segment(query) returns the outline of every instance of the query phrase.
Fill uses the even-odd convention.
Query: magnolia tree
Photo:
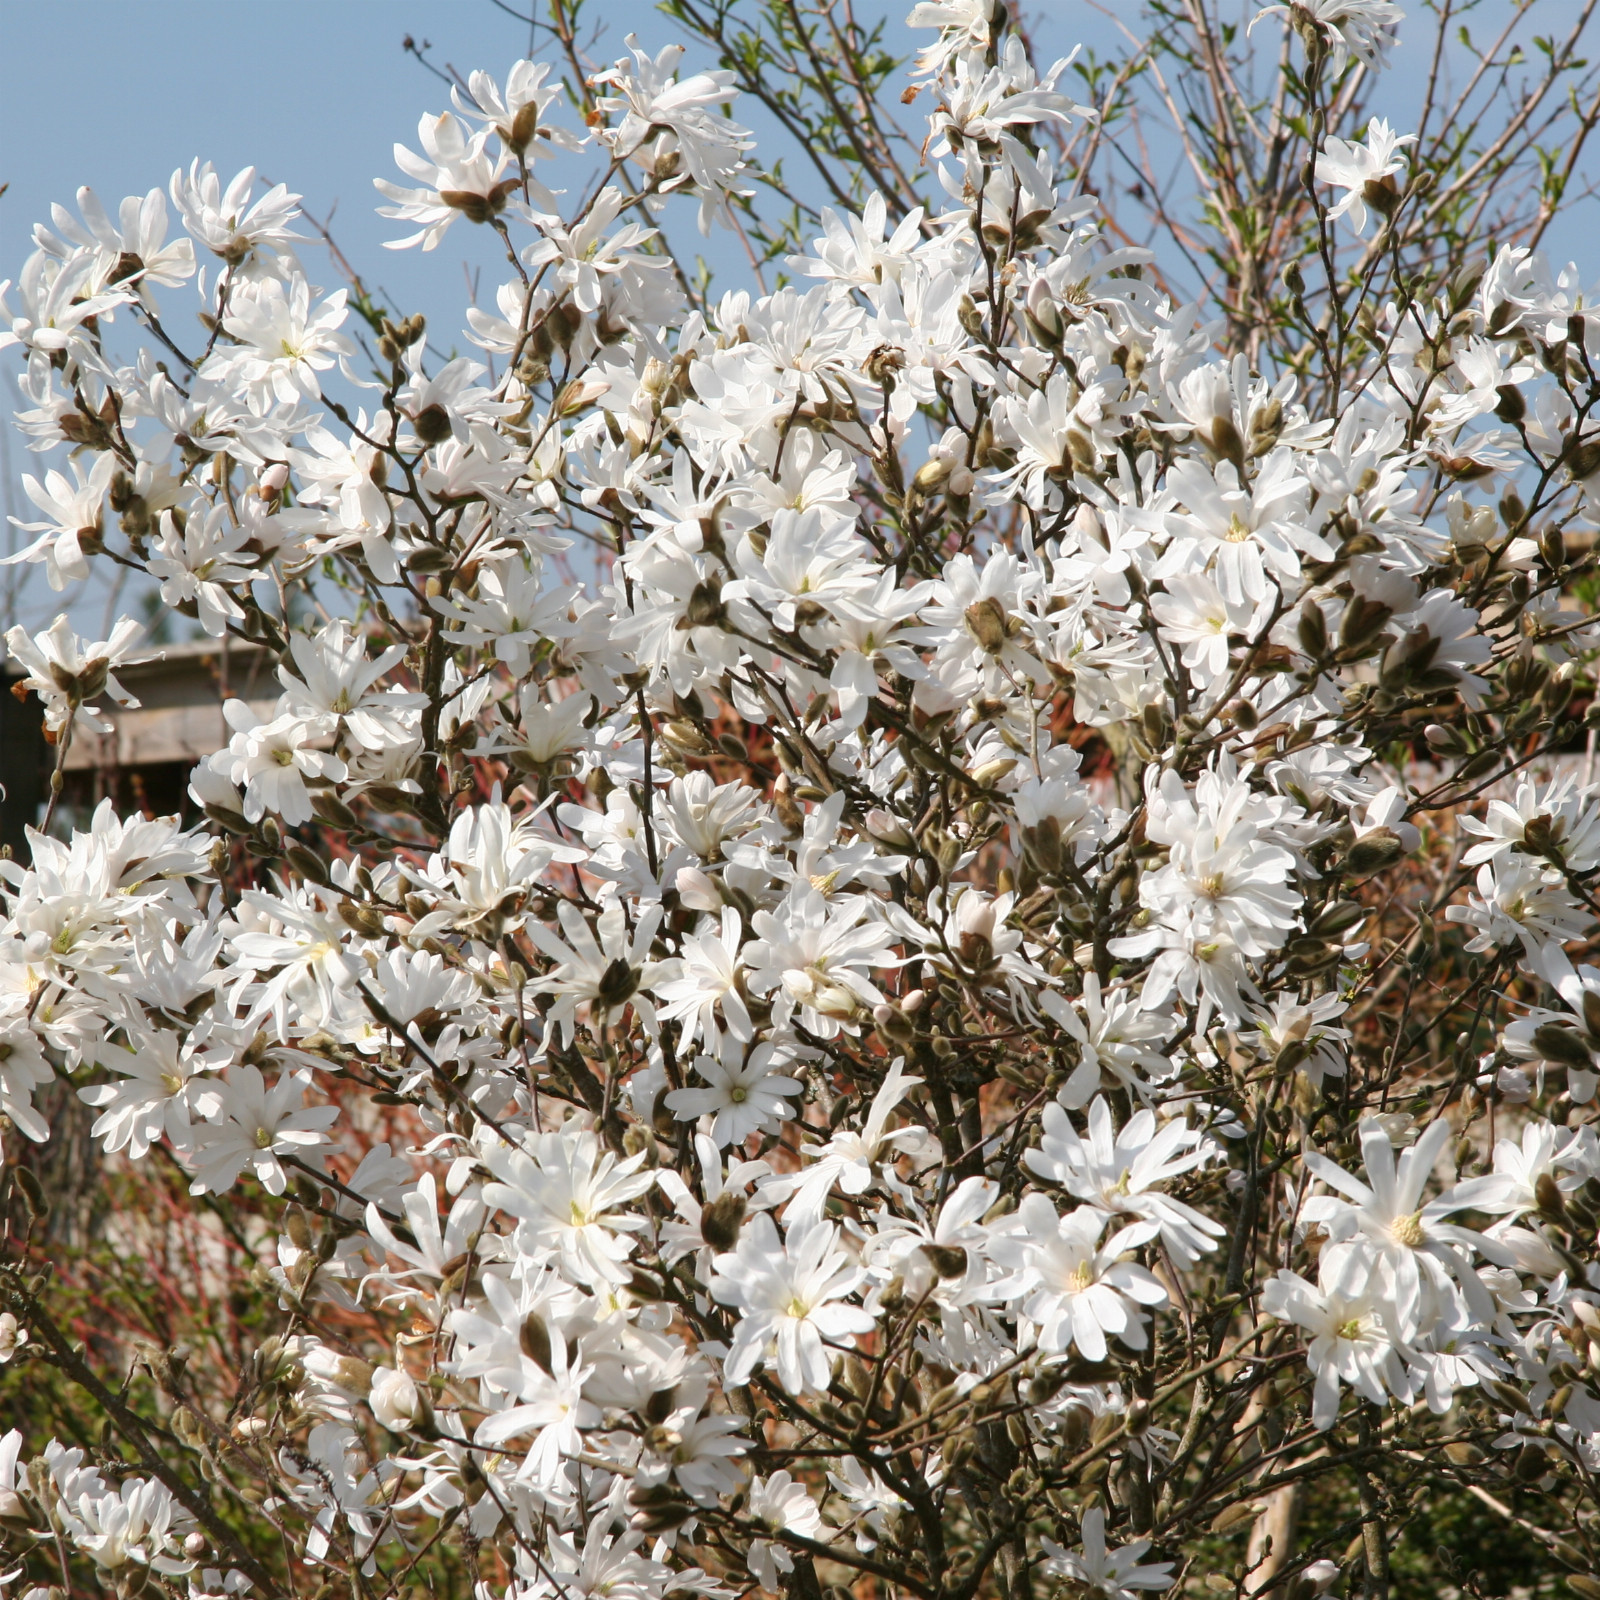
[[[1600,308],[1538,251],[1597,114],[1577,22],[1524,81],[1502,37],[1450,101],[1447,5],[1422,80],[1382,76],[1404,18],[1388,0],[1293,0],[1226,28],[1198,4],[1163,7],[1118,60],[1041,64],[999,0],[917,4],[925,46],[906,78],[845,7],[676,0],[668,9],[717,68],[691,73],[678,46],[592,62],[565,3],[549,12],[550,58],[468,78],[379,186],[402,247],[485,229],[506,269],[447,360],[419,318],[308,282],[295,195],[197,164],[143,198],[57,210],[5,302],[36,452],[25,561],[63,590],[104,562],[141,572],[207,635],[271,653],[277,704],[227,700],[228,743],[192,772],[190,816],[58,815],[65,752],[100,727],[140,633],[10,632],[59,762],[30,858],[0,864],[0,1092],[8,1167],[0,1314],[0,1579],[20,1595],[391,1597],[1020,1600],[1058,1595],[1501,1593],[1471,1553],[1498,1542],[1522,1581],[1599,1597],[1600,1083],[1600,807],[1583,761],[1600,458]],[[121,1200],[100,1221],[125,1269],[175,1278],[172,1306],[134,1340],[71,1293],[39,1175],[55,1114]],[[742,90],[826,188],[816,212],[733,117]],[[744,236],[753,286],[714,294],[693,260],[694,225]],[[1162,107],[1186,194],[1149,174]]]

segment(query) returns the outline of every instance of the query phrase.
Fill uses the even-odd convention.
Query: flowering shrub
[[[86,832],[43,827],[1,872],[0,1092],[9,1188],[0,1294],[4,1394],[48,1393],[55,1435],[0,1440],[0,1533],[18,1592],[281,1596],[910,1596],[1389,1593],[1412,1527],[1452,1503],[1592,1600],[1600,1557],[1599,969],[1600,802],[1554,755],[1583,744],[1600,446],[1600,311],[1531,245],[1489,242],[1460,196],[1499,158],[1366,115],[1402,13],[1384,0],[1294,0],[1174,57],[1193,84],[1283,40],[1266,108],[1278,212],[1217,207],[1222,315],[1183,301],[1077,188],[1131,81],[1153,82],[1161,55],[1041,72],[996,0],[917,4],[928,38],[907,92],[928,114],[921,204],[871,106],[886,74],[843,9],[770,8],[771,38],[685,0],[668,8],[725,63],[689,74],[676,46],[584,75],[560,6],[569,77],[531,61],[462,82],[380,189],[406,246],[478,226],[504,243],[505,282],[465,319],[479,354],[440,358],[424,325],[307,280],[294,195],[197,165],[110,216],[88,190],[55,216],[4,303],[41,468],[25,550],[60,590],[108,560],[148,574],[167,606],[278,661],[272,714],[227,702],[228,743],[193,771],[191,820],[97,810]],[[194,1257],[186,1323],[80,1344],[60,1309],[34,1156],[65,1082],[111,1171],[182,1172],[199,1234],[134,1185],[111,1216],[126,1255]],[[838,198],[795,248],[758,202],[783,186],[732,114],[741,87],[805,132],[802,97],[772,75],[828,23],[843,55],[807,81],[837,98],[812,147]],[[7,636],[59,755],[102,718],[141,642],[133,622],[89,643],[66,620]],[[775,289],[706,295],[663,233],[681,207],[702,231],[733,223],[793,277]],[[224,1298],[204,1240],[255,1257],[257,1311],[209,1337],[193,1302]],[[1448,1548],[1428,1579],[1486,1591]],[[1205,147],[1205,193],[1244,181]],[[177,292],[198,296],[203,343],[171,311]]]

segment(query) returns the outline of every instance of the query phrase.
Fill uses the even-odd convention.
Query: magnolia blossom
[[[1399,147],[1416,141],[1413,135],[1396,136],[1387,122],[1375,116],[1369,124],[1364,144],[1329,138],[1315,164],[1316,179],[1347,191],[1329,210],[1329,217],[1346,217],[1355,234],[1365,234],[1369,204],[1387,218],[1399,202],[1401,189],[1393,182],[1395,175],[1404,172],[1406,163]]]
[[[129,654],[145,631],[134,620],[122,617],[107,640],[88,644],[72,631],[67,615],[62,613],[45,632],[31,636],[19,625],[9,630],[4,638],[9,654],[29,669],[21,683],[45,703],[45,727],[59,735],[70,721],[94,732],[108,733],[112,728],[94,702],[104,695],[125,708],[134,708],[140,703],[117,682],[114,669],[146,659]]]
[[[0,1446],[1,1587],[237,1596],[477,1585],[492,1600],[680,1600],[849,1589],[1136,1596],[1203,1579],[1306,1600],[1340,1578],[1314,1538],[1375,1557],[1400,1532],[1385,1451],[1445,1506],[1512,1503],[1529,1549],[1578,1569],[1600,1449],[1600,969],[1600,785],[1582,753],[1600,643],[1588,587],[1600,510],[1600,292],[1544,254],[1564,202],[1538,151],[1584,158],[1583,96],[1528,78],[1529,138],[1508,137],[1502,77],[1467,67],[1452,115],[1474,148],[1398,133],[1382,68],[1402,19],[1390,0],[1294,0],[1252,46],[1201,7],[1163,8],[1162,74],[1037,59],[1001,0],[922,0],[909,83],[843,6],[785,7],[701,68],[676,41],[457,71],[380,192],[400,245],[435,250],[458,217],[485,251],[464,315],[401,308],[309,242],[293,193],[195,161],[160,188],[53,209],[0,298],[28,470],[6,593],[20,620],[48,582],[64,595],[54,624],[8,619],[7,849],[0,853],[0,1367],[25,1403]],[[1232,169],[1270,175],[1245,208],[1117,183],[1154,105],[1211,107]],[[85,1203],[120,1277],[95,1334],[59,1177],[105,1168]],[[116,605],[148,608],[215,703],[190,717]],[[749,241],[750,272],[685,251],[689,217]],[[1416,54],[1436,94],[1470,40]],[[741,92],[796,150],[754,150]],[[1176,254],[1125,208],[1185,218]],[[141,758],[169,743],[189,764],[175,789]],[[1519,11],[1496,59],[1539,63]],[[1290,1529],[1298,1496],[1349,1524]],[[1592,72],[1558,38],[1540,70]],[[162,1337],[128,1343],[124,1300]]]
[[[1171,1584],[1172,1562],[1142,1563],[1141,1559],[1152,1543],[1147,1539],[1136,1540],[1113,1551],[1108,1548],[1105,1537],[1105,1513],[1098,1506],[1084,1514],[1081,1525],[1082,1545],[1080,1551],[1068,1551],[1048,1540],[1042,1542],[1048,1557],[1044,1569],[1050,1576],[1065,1577],[1113,1600],[1135,1600],[1134,1591],[1166,1590]]]
[[[826,1387],[831,1361],[824,1342],[837,1346],[851,1335],[870,1332],[876,1324],[870,1313],[843,1301],[861,1282],[861,1273],[837,1247],[837,1229],[827,1224],[803,1223],[783,1239],[769,1216],[761,1213],[753,1221],[736,1251],[717,1256],[709,1287],[716,1300],[739,1308],[736,1342],[726,1361],[727,1382],[744,1383],[759,1366],[773,1366],[786,1391],[797,1394]]]
[[[1301,1326],[1310,1336],[1306,1356],[1314,1374],[1313,1419],[1318,1428],[1327,1429],[1336,1421],[1342,1389],[1346,1385],[1374,1404],[1382,1405],[1390,1393],[1401,1399],[1409,1398],[1409,1386],[1395,1345],[1395,1336],[1385,1321],[1385,1304],[1381,1292],[1369,1289],[1349,1297],[1337,1291],[1325,1292],[1286,1269],[1263,1288],[1263,1307],[1268,1313]]]
[[[39,533],[39,538],[20,551],[6,557],[0,564],[11,565],[20,562],[45,561],[50,588],[62,591],[69,581],[85,579],[89,572],[84,546],[98,543],[102,533],[105,497],[117,464],[111,454],[101,454],[85,472],[81,464],[74,462],[72,479],[57,471],[48,472],[43,483],[25,474],[22,480],[24,491],[37,509],[44,513],[44,520],[16,525],[25,531]]]
[[[712,1136],[718,1145],[742,1144],[749,1135],[795,1114],[786,1097],[798,1095],[804,1086],[795,1079],[774,1071],[772,1046],[763,1044],[752,1051],[742,1063],[702,1056],[696,1059],[695,1069],[710,1087],[675,1090],[666,1097],[667,1103],[680,1118],[689,1119],[711,1114],[713,1118]]]
[[[1006,1294],[1018,1300],[1022,1314],[1038,1325],[1038,1343],[1044,1351],[1061,1351],[1074,1344],[1091,1362],[1106,1359],[1108,1333],[1135,1350],[1144,1348],[1148,1339],[1139,1305],[1165,1303],[1167,1291],[1145,1270],[1121,1259],[1124,1251],[1139,1238],[1137,1228],[1122,1229],[1102,1246],[1104,1217],[1088,1206],[1059,1217],[1043,1195],[1026,1196],[1017,1213],[1018,1231],[996,1246],[997,1258],[1018,1263],[1017,1278],[1004,1286]]]
[[[1158,1235],[1180,1264],[1193,1265],[1202,1253],[1213,1250],[1225,1230],[1219,1223],[1163,1192],[1161,1185],[1204,1162],[1211,1153],[1204,1139],[1175,1118],[1158,1129],[1153,1112],[1141,1109],[1119,1132],[1114,1131],[1109,1103],[1098,1096],[1089,1109],[1089,1139],[1082,1139],[1059,1104],[1044,1107],[1043,1144],[1025,1154],[1028,1167],[1038,1175],[1054,1182],[1105,1215],[1138,1218],[1134,1226],[1143,1238]]]
[[[336,1105],[304,1106],[304,1092],[311,1086],[308,1074],[287,1071],[268,1089],[260,1071],[249,1064],[231,1068],[208,1094],[207,1121],[193,1128],[190,1162],[196,1175],[190,1189],[195,1194],[228,1189],[247,1168],[270,1194],[282,1194],[287,1184],[285,1159],[299,1166],[316,1165],[319,1151],[330,1144],[324,1131],[339,1119]]]

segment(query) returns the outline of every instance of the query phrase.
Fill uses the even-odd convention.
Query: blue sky
[[[383,287],[402,310],[429,313],[433,342],[451,344],[462,326],[469,274],[481,268],[488,295],[496,281],[489,231],[458,224],[436,252],[385,250],[382,243],[407,231],[375,215],[374,176],[402,180],[391,155],[396,140],[417,149],[417,119],[448,106],[448,88],[401,49],[405,35],[431,42],[430,58],[467,72],[480,65],[500,75],[527,47],[528,29],[481,0],[0,0],[0,181],[11,185],[0,199],[0,279],[14,277],[30,250],[30,231],[55,201],[71,205],[78,185],[90,185],[111,210],[125,194],[143,193],[197,157],[212,160],[224,182],[246,165],[302,194],[306,210],[323,222],[371,287]],[[663,20],[642,0],[607,1],[603,56],[623,54],[622,35],[636,29],[646,42],[666,42]],[[16,483],[22,471],[39,472],[13,435],[0,458],[0,511],[25,517],[31,510]],[[27,584],[22,620],[45,622],[61,603],[37,577]],[[320,244],[302,250],[313,279],[331,290],[343,281]],[[95,595],[71,606],[79,629],[98,626],[103,606]]]
[[[484,66],[499,75],[528,47],[528,29],[486,0],[0,0],[0,183],[0,278],[15,276],[28,252],[31,226],[87,182],[110,208],[126,194],[143,193],[198,156],[213,162],[225,181],[246,164],[297,191],[371,285],[383,288],[403,312],[427,312],[435,349],[456,342],[472,275],[481,268],[486,297],[498,278],[489,230],[458,223],[435,253],[386,251],[382,242],[402,231],[374,214],[373,176],[397,177],[391,150],[396,140],[416,147],[417,120],[448,105],[446,86],[401,49],[405,35],[431,42],[430,58],[463,70]],[[1035,0],[1027,8],[1045,61],[1080,41],[1103,49],[1114,35],[1110,8],[1133,20],[1137,7],[1122,0],[1103,8],[1080,0]],[[630,30],[653,49],[673,36],[649,0],[589,0],[584,15],[605,30],[592,55],[603,62],[621,54]],[[37,465],[11,436],[0,449],[0,512],[27,513],[16,478]],[[857,0],[857,15],[887,15],[891,48],[909,49],[913,37],[901,24],[911,0]],[[743,253],[725,232],[704,244],[687,233],[721,273],[738,271]],[[1402,126],[1410,75],[1403,46],[1384,89]],[[60,602],[41,583],[28,582],[24,620],[45,622]],[[1596,233],[1589,219],[1550,239],[1552,253],[1589,255],[1584,241]],[[302,252],[314,279],[331,289],[342,280],[319,245]],[[1538,12],[1549,28],[1576,14],[1579,0],[1543,0]],[[764,114],[745,99],[736,111],[766,143]],[[73,605],[80,628],[98,623],[101,598]],[[1473,24],[1483,28],[1507,0],[1488,0]]]
[[[11,188],[0,201],[0,276],[9,276],[28,251],[31,225],[86,182],[108,203],[158,184],[196,157],[211,160],[225,180],[247,164],[304,195],[307,210],[323,220],[333,211],[333,233],[352,260],[371,269],[407,309],[458,304],[464,292],[463,257],[489,258],[466,228],[456,228],[440,252],[382,250],[393,226],[376,216],[372,177],[396,178],[391,149],[397,140],[415,147],[418,117],[446,106],[448,89],[400,48],[406,34],[435,45],[431,54],[466,71],[481,65],[499,73],[527,47],[527,29],[480,0],[11,0],[0,7],[5,62],[0,108],[0,159]],[[337,280],[322,251],[306,250],[307,266],[331,288]],[[638,6],[642,22],[655,22],[650,6]],[[608,8],[617,17],[633,8],[625,4]]]

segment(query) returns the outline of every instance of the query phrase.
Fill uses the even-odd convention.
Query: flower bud
[[[1299,641],[1303,652],[1314,661],[1322,659],[1328,651],[1328,637],[1325,617],[1319,606],[1307,602],[1301,611],[1297,629]]]
[[[1534,1030],[1531,1041],[1535,1049],[1544,1059],[1583,1071],[1592,1070],[1592,1054],[1588,1043],[1575,1028],[1561,1022],[1546,1022]]]
[[[538,124],[538,106],[536,101],[530,101],[518,108],[509,125],[497,124],[496,132],[507,148],[519,156],[523,155],[535,137]]]
[[[1561,528],[1551,525],[1542,530],[1539,536],[1540,555],[1545,564],[1554,572],[1560,572],[1566,564],[1566,551],[1564,534]]]
[[[284,1219],[284,1230],[291,1243],[297,1250],[308,1251],[314,1248],[315,1240],[306,1214],[301,1207],[292,1204],[286,1208]]]
[[[922,1251],[940,1278],[948,1280],[962,1277],[968,1269],[968,1253],[964,1247],[936,1243],[931,1241],[920,1246]]]
[[[548,1325],[537,1311],[530,1311],[525,1315],[519,1330],[519,1343],[522,1353],[549,1375],[553,1373],[553,1347]]]
[[[519,185],[515,178],[497,184],[485,192],[446,189],[439,191],[439,199],[444,205],[459,211],[471,221],[478,224],[488,223],[504,209],[509,196]]]
[[[1385,218],[1392,216],[1400,200],[1400,191],[1393,174],[1385,174],[1382,178],[1366,180],[1362,188],[1362,198]]]
[[[1600,436],[1594,436],[1582,442],[1575,441],[1569,444],[1562,461],[1570,477],[1575,480],[1585,480],[1600,470]]]
[[[1051,875],[1059,870],[1063,859],[1063,850],[1059,818],[1047,814],[1036,824],[1021,829],[1021,842],[1024,853],[1043,875]]]
[[[1514,424],[1522,420],[1527,410],[1526,401],[1515,384],[1499,384],[1496,389],[1497,403],[1493,413],[1502,421]]]
[[[1213,1519],[1210,1526],[1210,1531],[1215,1534],[1220,1534],[1254,1519],[1259,1513],[1259,1504],[1254,1502],[1241,1502],[1226,1508]]]
[[[747,1209],[748,1201],[741,1191],[728,1188],[704,1206],[701,1215],[701,1235],[707,1245],[720,1254],[735,1249]]]
[[[901,849],[914,848],[916,841],[900,820],[883,808],[874,808],[866,813],[865,822],[866,831],[877,841]]]
[[[1040,343],[1051,349],[1057,350],[1061,348],[1066,326],[1048,283],[1043,278],[1035,280],[1029,289],[1025,303],[1025,316]]]
[[[1356,652],[1363,651],[1376,639],[1393,615],[1393,609],[1387,605],[1356,594],[1352,596],[1343,615],[1340,632],[1340,644],[1343,651]]]
[[[391,1432],[404,1432],[427,1425],[431,1420],[431,1407],[424,1391],[407,1372],[379,1366],[374,1372],[369,1397],[369,1405],[376,1420]]]
[[[994,596],[988,596],[967,606],[963,614],[965,623],[969,631],[983,649],[991,654],[998,655],[1003,650],[1008,638],[1006,610],[1001,600]]]
[[[891,1044],[903,1047],[910,1045],[916,1037],[914,1025],[901,1008],[890,1003],[881,1003],[873,1008],[874,1023],[881,1036]]]
[[[970,775],[974,784],[981,788],[991,788],[1011,773],[1018,765],[1018,759],[1010,757],[1003,757],[986,761],[973,768]]]
[[[1550,1221],[1559,1223],[1565,1219],[1567,1210],[1564,1197],[1554,1176],[1548,1172],[1542,1172],[1536,1179],[1534,1189],[1537,1208],[1541,1216]]]
[[[1360,878],[1369,876],[1394,864],[1405,854],[1404,846],[1396,834],[1385,826],[1370,831],[1355,842],[1344,857],[1340,870],[1347,876]]]
[[[1370,914],[1369,908],[1355,901],[1345,900],[1336,900],[1325,906],[1312,922],[1308,931],[1317,936],[1331,939],[1364,921]]]

